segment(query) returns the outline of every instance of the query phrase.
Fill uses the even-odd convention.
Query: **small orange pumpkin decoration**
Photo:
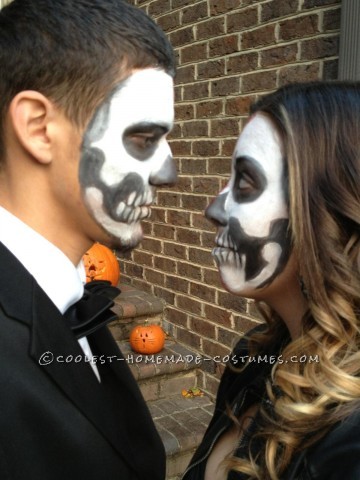
[[[115,286],[118,284],[120,276],[120,269],[118,261],[111,249],[99,243],[95,243],[83,256],[83,261],[86,273],[86,282],[88,283],[94,280],[106,280],[111,282],[111,285]]]
[[[151,324],[149,325],[145,324],[145,326],[137,326],[133,328],[130,334],[130,345],[133,351],[143,354],[154,354],[159,352],[163,349],[165,341],[165,334],[163,330],[159,325]]]

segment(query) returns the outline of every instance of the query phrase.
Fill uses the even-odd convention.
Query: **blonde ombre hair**
[[[247,474],[249,479],[278,480],[289,465],[294,454],[314,444],[336,423],[360,408],[360,83],[317,82],[290,85],[262,98],[252,106],[251,113],[261,112],[269,116],[281,135],[285,154],[286,174],[293,251],[298,259],[308,302],[308,311],[303,319],[301,336],[288,343],[281,353],[284,359],[297,355],[319,356],[319,362],[275,364],[270,379],[267,383],[267,393],[273,405],[271,409],[260,407],[260,426],[254,437],[261,441],[262,449],[257,458],[253,458],[241,459],[234,456],[226,460],[227,469]],[[250,343],[253,353],[258,352],[265,344],[275,344],[284,330],[283,321],[266,306],[261,308],[268,325],[267,332],[251,336]]]

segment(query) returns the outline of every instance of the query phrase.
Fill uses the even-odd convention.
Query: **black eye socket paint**
[[[234,164],[235,176],[233,191],[234,200],[238,203],[242,203],[251,202],[257,199],[264,191],[267,185],[266,176],[262,166],[254,158],[247,156],[236,157]]]
[[[159,140],[170,130],[167,126],[143,122],[126,128],[122,136],[123,144],[128,154],[137,160],[144,161],[150,158],[154,153],[158,145]]]
[[[289,220],[285,218],[277,219],[271,222],[269,235],[261,238],[247,235],[236,217],[229,218],[229,229],[228,234],[235,245],[236,254],[240,256],[245,255],[246,259],[245,274],[245,280],[249,281],[257,277],[266,266],[269,263],[263,258],[262,251],[265,245],[271,243],[277,243],[281,248],[281,253],[275,270],[271,276],[265,281],[255,288],[261,288],[271,283],[275,277],[281,273],[286,266],[291,250],[291,235],[288,228]]]
[[[93,147],[83,150],[82,158],[80,163],[79,176],[80,182],[83,188],[95,187],[102,192],[103,198],[103,204],[105,212],[115,221],[119,221],[126,222],[134,206],[128,204],[128,200],[131,194],[133,195],[133,204],[138,197],[142,198],[144,196],[145,188],[144,182],[141,176],[133,172],[126,174],[122,180],[116,184],[111,186],[104,183],[101,178],[101,170],[105,162],[105,156],[103,151],[96,147]],[[122,209],[119,211],[119,204],[124,204]]]

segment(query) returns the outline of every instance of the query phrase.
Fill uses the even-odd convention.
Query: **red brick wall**
[[[132,4],[137,5],[151,15],[167,34],[175,49],[179,61],[175,92],[176,98],[176,120],[170,143],[178,167],[179,181],[175,187],[159,191],[150,222],[144,222],[145,237],[142,246],[121,262],[124,280],[165,299],[167,303],[165,327],[179,341],[208,356],[227,355],[236,337],[253,325],[256,320],[251,302],[227,293],[222,289],[211,254],[214,240],[214,229],[203,216],[204,208],[226,183],[230,172],[230,160],[236,139],[246,118],[249,104],[260,95],[289,82],[296,81],[336,78],[339,43],[340,1],[327,0],[130,0]],[[209,362],[207,372],[203,372],[203,387],[210,392],[216,391],[220,367]]]

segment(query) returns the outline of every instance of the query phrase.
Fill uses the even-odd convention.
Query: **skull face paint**
[[[162,70],[150,68],[137,71],[118,85],[106,101],[97,110],[84,135],[79,172],[79,179],[86,207],[92,217],[113,240],[113,245],[120,249],[133,248],[142,238],[141,220],[148,217],[157,185],[170,184],[176,181],[177,174],[166,136],[172,127],[174,116],[173,79]]]
[[[246,125],[237,142],[232,163],[232,174],[228,185],[209,206],[205,215],[219,226],[216,241],[217,246],[213,252],[224,285],[231,292],[251,296],[252,291],[269,285],[284,269],[290,254],[290,235],[288,229],[288,209],[286,199],[286,194],[284,164],[280,139],[274,126],[265,115],[256,114]]]

